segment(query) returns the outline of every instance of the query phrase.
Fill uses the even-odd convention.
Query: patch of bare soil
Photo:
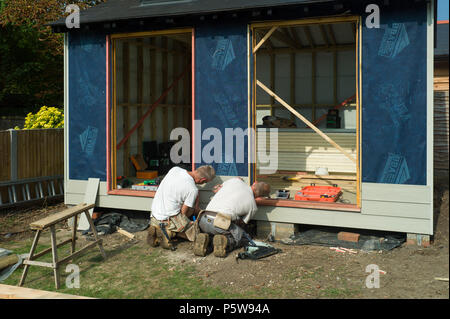
[[[67,207],[64,203],[54,203],[49,205],[45,204],[40,207],[33,206],[25,208],[18,207],[2,210],[0,210],[0,242],[11,241],[18,241],[26,239],[34,235],[30,228],[29,224],[35,221],[39,220],[57,212],[61,211]],[[64,223],[60,223],[56,225],[58,229],[67,227]]]

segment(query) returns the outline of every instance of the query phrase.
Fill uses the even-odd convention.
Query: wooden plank
[[[135,235],[126,231],[125,230],[120,228],[119,226],[117,229],[117,232],[131,239],[134,239],[135,237]]]
[[[30,265],[37,266],[51,268],[53,269],[54,267],[53,263],[44,262],[32,260],[24,260],[23,263],[25,265],[32,266]]]
[[[356,159],[341,147],[315,126],[308,120],[303,116],[300,114],[288,104],[269,89],[261,82],[257,79],[257,85],[261,87],[264,90],[270,95],[272,96],[280,103],[293,113],[308,126],[314,130],[317,133],[324,139],[340,151],[348,158],[353,162],[356,163]]]
[[[345,23],[357,21],[358,16],[353,16],[348,15],[348,16],[323,17],[294,20],[276,21],[271,22],[271,21],[252,23],[252,28],[270,27],[275,25],[280,27],[287,26],[297,26],[317,24],[327,24],[331,23],[335,24],[340,23]]]
[[[96,204],[89,204],[83,203],[78,205],[77,205],[51,215],[40,220],[34,222],[29,225],[31,229],[41,230],[49,226],[65,220],[69,218],[86,210],[93,208]]]
[[[284,207],[288,207],[310,209],[333,210],[339,211],[356,212],[362,211],[355,205],[351,204],[334,203],[318,202],[298,201],[294,200],[276,199],[265,199],[257,198],[256,202],[258,206],[267,206]]]
[[[89,215],[92,216],[93,210],[94,209],[98,191],[100,180],[99,178],[89,178],[84,197],[83,203],[94,205],[94,206],[89,209]],[[77,229],[80,230],[85,230],[89,229],[90,226],[86,217],[85,214],[81,214],[79,221],[79,223]]]
[[[14,286],[8,285],[0,284],[0,299],[95,299],[93,298],[73,295],[47,291],[28,288]]]
[[[128,33],[120,33],[112,34],[111,37],[112,39],[127,38],[145,37],[148,36],[168,35],[172,34],[191,33],[193,29],[191,28],[180,28],[178,29],[173,29],[167,30],[167,29],[155,31],[134,32]]]
[[[266,34],[261,40],[253,49],[253,50],[254,55],[257,51],[271,35],[276,31],[278,27],[277,26],[273,26]]]

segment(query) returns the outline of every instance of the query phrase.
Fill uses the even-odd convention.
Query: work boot
[[[157,230],[155,226],[151,225],[149,228],[147,238],[147,242],[151,247],[155,247],[159,246],[159,241],[157,237]]]
[[[194,244],[194,254],[197,256],[202,256],[202,257],[206,256],[208,246],[209,242],[209,234],[205,233],[201,233],[197,235]]]
[[[170,250],[175,250],[174,247],[167,237],[164,234],[161,228],[159,227],[155,227],[156,229],[156,234],[160,244],[162,248]],[[172,232],[166,230],[166,232],[169,236],[172,234],[168,234]]]
[[[219,257],[226,257],[227,255],[228,238],[224,235],[215,235],[213,239],[213,243],[214,251],[213,249],[214,256]]]

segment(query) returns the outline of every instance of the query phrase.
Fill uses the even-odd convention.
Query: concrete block
[[[430,247],[431,244],[430,235],[418,234],[408,233],[407,236],[406,244],[409,245],[419,246],[424,247]]]
[[[267,221],[257,221],[257,237],[261,239],[266,239],[271,233],[275,240],[279,240],[284,239],[296,234],[298,231],[298,226],[300,225],[289,223],[269,222]]]

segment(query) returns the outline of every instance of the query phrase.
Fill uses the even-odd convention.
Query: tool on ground
[[[254,246],[247,246],[244,248],[244,252],[240,252],[236,257],[236,262],[238,262],[238,259],[250,259],[255,260],[259,259],[273,255],[282,251],[281,249],[278,249],[266,243],[257,241],[258,242],[253,242]]]

